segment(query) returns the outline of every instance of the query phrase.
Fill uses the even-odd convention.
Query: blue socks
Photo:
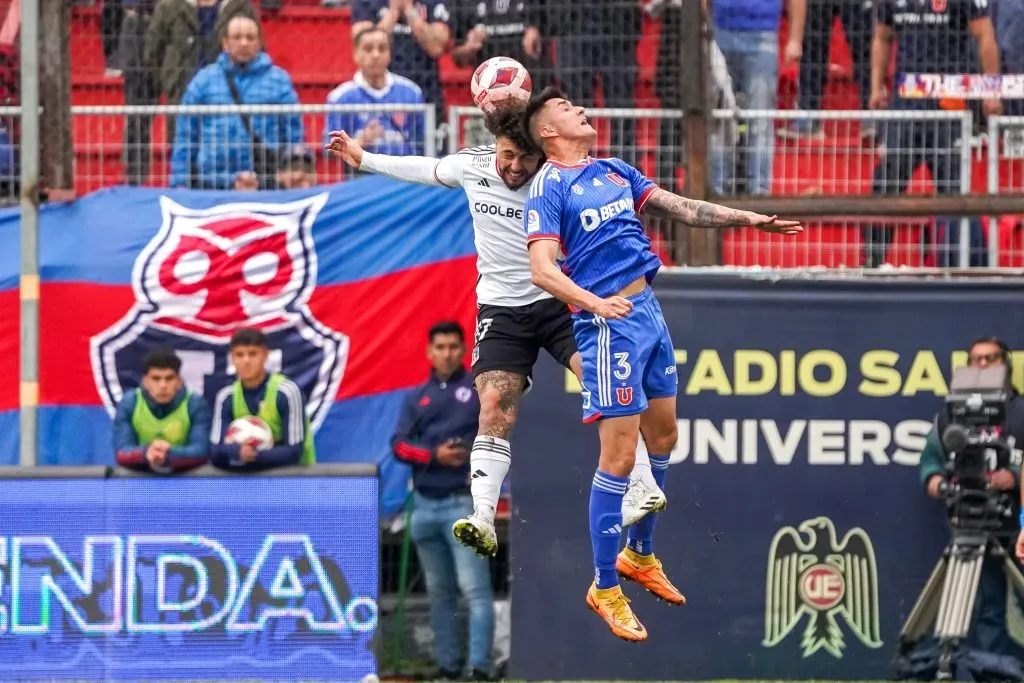
[[[653,555],[653,535],[658,515],[654,514],[648,514],[635,524],[629,528],[627,535],[627,547],[639,555]],[[670,456],[649,455],[653,477],[658,486],[664,490],[664,484],[669,463]]]
[[[618,585],[618,579],[615,567],[622,530],[622,521],[621,506],[630,479],[614,476],[598,469],[593,478],[589,510],[589,517],[595,568],[595,580],[597,589],[607,589]]]

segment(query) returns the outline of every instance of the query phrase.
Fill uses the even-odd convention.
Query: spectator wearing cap
[[[316,164],[314,154],[302,145],[293,145],[282,150],[279,159],[275,176],[276,184],[276,189],[303,189],[311,187],[315,184],[316,172]],[[234,187],[235,191],[257,191],[261,189],[259,177],[253,171],[244,171],[236,174]]]
[[[281,155],[277,173],[277,184],[280,189],[304,189],[312,187],[315,183],[316,177],[316,164],[314,154],[303,145],[294,145],[285,149]]]
[[[326,118],[325,145],[329,140],[331,131],[345,130],[366,150],[374,153],[400,156],[424,154],[424,116],[420,113],[389,110],[389,105],[425,103],[422,89],[411,80],[388,71],[391,60],[391,39],[384,30],[370,26],[355,36],[355,60],[359,68],[352,80],[341,84],[328,95],[326,104],[374,105],[374,111],[328,113]]]

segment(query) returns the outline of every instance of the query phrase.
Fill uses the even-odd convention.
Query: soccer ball
[[[474,103],[485,113],[492,113],[497,107],[518,102],[524,104],[530,97],[532,85],[531,76],[525,67],[514,59],[499,56],[489,59],[478,66],[471,79],[471,90]]]
[[[273,434],[269,426],[259,417],[250,416],[237,419],[231,423],[225,436],[225,443],[247,444],[258,450],[269,448],[273,446]]]

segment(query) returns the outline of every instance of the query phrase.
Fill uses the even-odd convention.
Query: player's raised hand
[[[803,232],[803,227],[799,221],[785,220],[781,220],[776,216],[768,216],[751,212],[745,212],[745,216],[747,220],[747,225],[754,227],[765,232],[788,235],[795,235]]]
[[[632,302],[625,298],[618,296],[612,296],[604,299],[599,302],[592,312],[599,316],[609,319],[620,319],[624,318],[631,312],[632,306]]]
[[[341,159],[348,165],[356,169],[360,167],[363,155],[363,149],[356,140],[352,138],[344,131],[331,131],[329,134],[330,141],[324,148],[333,155]]]

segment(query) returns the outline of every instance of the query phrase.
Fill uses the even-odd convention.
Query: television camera
[[[987,530],[996,533],[1008,529],[1005,520],[1012,518],[1015,503],[1011,495],[990,486],[988,475],[994,471],[1009,467],[1013,449],[1006,437],[1007,407],[1012,395],[1007,365],[996,365],[983,368],[966,367],[955,370],[945,405],[947,424],[940,437],[946,454],[945,473],[940,489],[947,506],[951,526],[955,529]]]
[[[950,540],[910,613],[899,635],[897,655],[893,665],[899,678],[910,678],[911,652],[932,624],[938,644],[938,657],[933,678],[941,680],[954,678],[958,649],[969,634],[985,555],[997,558],[1017,592],[1024,597],[1024,577],[1005,548],[1014,528],[1011,522],[1014,512],[1013,492],[1000,491],[991,485],[988,474],[1011,464],[1013,444],[1006,432],[1008,406],[1013,396],[1007,364],[984,367],[965,367],[955,370],[945,405],[945,419],[937,420],[937,425],[946,424],[940,435],[946,455],[945,471],[939,488],[949,514]]]

